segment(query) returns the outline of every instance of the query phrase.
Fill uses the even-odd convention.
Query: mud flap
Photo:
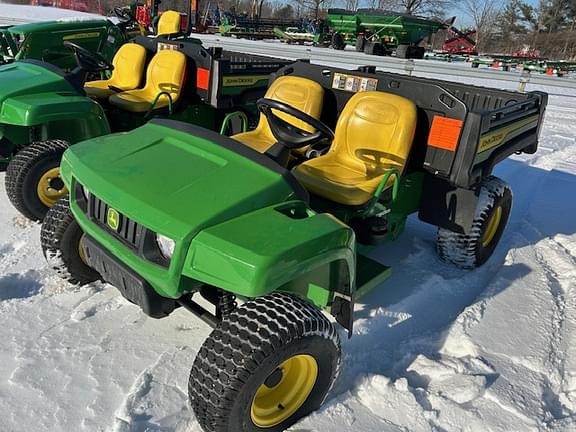
[[[424,184],[419,214],[419,219],[427,223],[461,234],[468,234],[474,219],[478,198],[477,192],[474,190],[459,188],[452,185],[446,181],[431,176],[427,176],[423,184]]]
[[[336,321],[344,327],[348,332],[348,338],[351,338],[353,330],[353,324],[354,302],[352,297],[344,296],[340,294],[336,294],[333,301],[331,309],[331,315],[335,317]]]

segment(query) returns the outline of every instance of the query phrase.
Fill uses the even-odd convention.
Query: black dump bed
[[[409,171],[422,170],[457,187],[471,189],[475,187],[481,179],[490,174],[495,164],[516,152],[534,153],[537,148],[539,131],[547,102],[547,94],[540,92],[522,93],[377,71],[372,67],[363,67],[353,71],[310,64],[305,62],[297,62],[278,71],[276,76],[291,75],[306,77],[319,83],[326,89],[322,120],[334,128],[339,114],[352,95],[359,91],[376,90],[400,95],[414,102],[418,109],[418,124],[408,167]]]

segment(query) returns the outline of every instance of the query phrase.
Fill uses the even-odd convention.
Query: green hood
[[[5,65],[0,66],[0,105],[7,99],[25,95],[28,96],[36,94],[53,92],[70,93],[77,93],[68,81],[61,75],[57,73],[55,68],[51,70],[49,65],[46,67],[24,61],[20,61]]]
[[[146,125],[128,133],[110,135],[90,140],[73,146],[65,153],[62,168],[63,177],[69,188],[74,178],[115,209],[148,228],[178,240],[189,239],[200,230],[255,210],[294,198],[298,185],[290,185],[292,178],[288,172],[263,155],[254,151],[235,141],[204,129],[173,121],[157,121]]]

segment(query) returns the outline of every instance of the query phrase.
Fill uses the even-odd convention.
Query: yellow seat
[[[109,87],[117,88],[123,90],[130,90],[138,88],[142,78],[146,57],[146,50],[143,46],[133,43],[126,43],[119,48],[112,61],[114,67],[110,78],[106,80],[98,80],[86,82],[84,86],[84,90],[89,97],[97,99],[105,99],[116,92]]]
[[[169,99],[167,95],[161,93],[166,93],[170,95],[172,103],[176,103],[181,94],[185,76],[186,68],[186,58],[184,54],[178,51],[172,50],[161,50],[153,57],[148,66],[146,77],[146,83],[143,88],[115,94],[109,97],[109,103],[130,112],[146,112],[151,108],[157,97],[158,99],[153,109],[163,108],[169,105]]]
[[[157,36],[162,36],[179,33],[181,25],[181,16],[179,12],[171,10],[169,10],[162,13],[159,18],[158,23]]]
[[[394,167],[402,174],[408,157],[416,128],[417,113],[415,104],[402,97],[386,93],[373,91],[359,93],[353,96],[346,105],[339,118],[335,132],[335,138],[330,149],[325,155],[306,161],[295,168],[294,175],[310,192],[338,203],[353,206],[366,204],[374,195],[387,170]],[[392,175],[386,187],[390,187],[394,179]]]
[[[283,102],[317,119],[320,117],[322,110],[324,91],[321,85],[311,80],[300,77],[290,77],[287,76],[276,79],[267,91],[265,97]],[[265,116],[261,114],[257,127],[252,131],[247,132],[234,135],[232,138],[262,153],[266,152],[277,141],[273,135]],[[284,113],[276,113],[279,117],[297,127],[312,132],[315,130],[309,126],[304,122]]]

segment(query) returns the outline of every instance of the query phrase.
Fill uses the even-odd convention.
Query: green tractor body
[[[319,310],[327,311],[352,334],[355,301],[390,276],[390,268],[367,257],[369,246],[393,240],[403,232],[407,216],[417,213],[420,220],[438,227],[438,251],[441,259],[468,270],[482,265],[491,256],[504,230],[513,200],[509,185],[490,174],[496,164],[516,152],[535,153],[548,96],[542,92],[520,93],[379,72],[370,66],[351,71],[297,62],[283,68],[271,77],[271,90],[280,79],[295,88],[319,89],[325,103],[318,121],[289,106],[267,96],[258,105],[278,142],[265,151],[257,151],[243,134],[230,138],[205,129],[171,120],[155,120],[128,133],[99,137],[72,146],[64,153],[61,176],[70,193],[49,210],[42,228],[42,246],[49,263],[69,281],[85,284],[100,278],[116,286],[126,298],[154,318],[163,318],[181,306],[216,328],[198,352],[190,375],[189,398],[197,419],[205,431],[283,431],[304,415],[319,407],[338,373],[340,346],[335,327]],[[329,149],[319,155],[298,153],[291,145],[306,137],[330,137],[330,127],[335,128]],[[371,182],[375,171],[378,180],[361,204],[348,200],[358,191],[353,182],[365,173]],[[307,133],[272,111],[283,110],[315,127],[318,135]],[[338,159],[310,181],[303,170],[334,157]],[[390,141],[381,131],[412,128],[410,133]],[[399,141],[409,153],[398,168]],[[351,180],[348,195],[336,193],[344,182]],[[327,189],[317,189],[315,181],[330,185]],[[353,134],[346,128],[358,126]]]
[[[176,300],[204,284],[215,284],[241,297],[259,297],[281,289],[315,291],[294,283],[301,275],[322,270],[330,277],[328,264],[342,260],[349,275],[353,275],[355,268],[353,233],[349,228],[327,214],[316,214],[306,206],[306,192],[295,183],[289,172],[270,162],[265,156],[246,148],[226,137],[200,129],[187,127],[197,135],[191,139],[189,132],[175,130],[173,126],[184,128],[182,124],[167,122],[153,122],[134,131],[121,143],[114,134],[72,147],[63,160],[62,171],[64,180],[71,189],[72,209],[79,223],[88,235],[98,241],[125,265],[137,270],[138,275],[161,296]],[[175,241],[174,255],[169,265],[132,253],[140,247],[137,240],[121,229],[115,233],[110,221],[111,209],[118,209],[122,225],[136,224],[136,231],[142,230],[153,246],[157,233]],[[98,192],[91,193],[84,204],[83,185],[98,185]],[[150,176],[152,171],[163,171],[162,181]],[[319,286],[328,292],[331,288],[324,279]],[[326,306],[329,299],[325,297],[319,306]],[[149,196],[158,196],[159,200],[150,201]],[[313,293],[313,298],[321,298],[321,294]],[[142,226],[134,221],[147,221]]]
[[[86,138],[111,133],[102,107],[96,102],[81,94],[59,69],[48,64],[39,64],[33,61],[19,61],[0,67],[0,163],[7,163],[10,158],[18,149],[34,141],[57,138],[74,143]]]
[[[418,167],[408,171],[394,181],[394,188],[384,192],[362,209],[337,205],[316,196],[309,200],[306,192],[291,173],[267,157],[227,137],[172,121],[159,120],[124,135],[113,135],[85,142],[66,151],[62,168],[63,178],[71,193],[71,208],[83,230],[121,267],[152,288],[153,296],[176,300],[206,284],[248,298],[260,297],[276,290],[294,292],[322,307],[334,306],[334,298],[341,294],[350,301],[389,274],[389,269],[357,253],[353,226],[356,219],[385,215],[386,231],[376,236],[380,241],[393,240],[403,231],[406,219],[410,214],[419,213],[422,219],[435,225],[467,230],[475,209],[474,188],[496,162],[518,146],[533,152],[534,142],[517,139],[518,134],[531,130],[534,139],[543,107],[540,95],[531,96],[535,112],[521,120],[515,119],[504,136],[494,137],[489,128],[480,140],[481,122],[476,123],[463,102],[458,102],[446,88],[430,80],[402,77],[399,91],[417,100],[420,107],[432,99],[435,106],[420,121],[443,110],[447,115],[467,119],[468,125],[475,128],[473,142],[489,149],[467,159],[468,169],[459,169],[456,155],[426,144],[418,134],[427,133],[424,128],[417,132],[413,158]],[[328,78],[319,66],[296,63],[287,69],[287,73],[314,78],[329,88],[341,105],[360,88],[340,85],[339,77],[363,79],[363,75],[379,81],[378,86],[389,88],[386,80],[398,81],[394,74],[358,72],[352,75],[336,69]],[[164,265],[142,251],[143,238],[129,237],[136,231],[149,233],[153,246],[157,234],[174,240],[174,257]],[[499,92],[501,103],[507,98],[526,97],[515,93]],[[496,90],[473,88],[487,97],[494,97]],[[109,214],[122,220],[120,227],[110,226]],[[448,197],[454,193],[462,195],[458,204],[450,204]],[[451,84],[451,91],[462,91],[464,86]],[[448,97],[453,101],[451,109],[445,102]],[[462,153],[472,144],[461,144]],[[449,211],[461,213],[455,220]],[[161,182],[153,173],[161,172]],[[108,267],[98,264],[98,271]],[[444,203],[439,211],[437,201]],[[358,267],[366,269],[358,275]]]
[[[119,26],[106,19],[52,21],[9,26],[0,28],[0,64],[8,63],[17,60],[31,59],[44,61],[65,70],[71,69],[76,66],[72,52],[64,47],[63,43],[67,41],[74,42],[91,51],[101,53],[106,59],[111,59],[119,46],[126,42],[132,34],[124,30]]]

